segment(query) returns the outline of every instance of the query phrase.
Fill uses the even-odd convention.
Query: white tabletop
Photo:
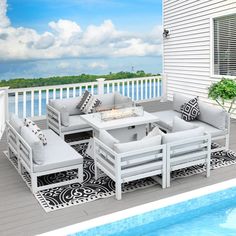
[[[144,112],[143,116],[130,117],[118,119],[111,120],[107,121],[103,121],[95,114],[91,114],[81,115],[80,117],[96,130],[102,129],[109,130],[122,128],[130,126],[141,125],[146,124],[153,123],[158,121],[158,117],[150,113],[146,112]]]

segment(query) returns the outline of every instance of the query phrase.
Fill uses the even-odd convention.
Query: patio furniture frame
[[[60,112],[51,106],[49,105],[47,105],[47,113],[46,117],[47,123],[47,128],[52,130],[57,134],[64,140],[65,140],[65,136],[71,134],[87,132],[92,132],[92,128],[78,129],[66,132],[62,132],[62,128],[61,121]],[[75,141],[68,143],[71,145],[79,144],[81,143],[85,143],[89,141],[89,139],[82,139],[84,140]]]
[[[136,180],[148,177],[156,176],[161,174],[163,179],[155,178],[162,186],[162,188],[166,188],[166,146],[164,145],[155,146],[123,153],[117,153],[99,140],[94,136],[94,152],[95,174],[95,178],[98,179],[98,169],[102,170],[105,174],[109,176],[115,183],[116,199],[121,201],[122,195],[122,183]]]
[[[166,163],[167,165],[166,170],[167,168],[167,187],[170,187],[171,173],[171,171],[173,171],[196,165],[203,164],[207,165],[206,166],[206,177],[210,177],[210,170],[211,148],[211,136],[210,134],[205,132],[203,136],[191,138],[169,143],[166,144],[166,149],[167,153],[166,155],[167,159]],[[193,150],[197,150],[193,152],[190,151]]]
[[[76,183],[84,181],[83,180],[83,164],[74,165],[58,168],[56,168],[51,170],[36,172],[34,172],[33,166],[32,149],[18,133],[9,123],[8,121],[6,122],[7,126],[6,128],[8,147],[8,158],[11,158],[11,155],[14,155],[17,159],[17,170],[24,181],[28,184],[25,180],[23,176],[24,170],[28,172],[31,178],[31,185],[29,186],[32,192],[35,193],[38,191],[42,190],[56,187],[64,185]],[[78,171],[77,177],[71,180],[64,181],[52,184],[50,184],[42,186],[38,186],[38,177],[51,174],[69,170],[74,170],[72,169],[77,169]]]

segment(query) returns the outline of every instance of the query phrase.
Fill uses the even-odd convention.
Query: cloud
[[[89,68],[96,69],[104,69],[108,68],[108,65],[106,63],[97,61],[98,62],[93,62],[88,65]]]
[[[61,59],[68,58],[89,58],[106,57],[111,58],[135,56],[157,56],[161,55],[161,34],[162,30],[160,26],[155,26],[151,32],[143,35],[132,32],[127,32],[117,29],[111,20],[105,20],[99,25],[90,25],[84,29],[76,22],[64,19],[60,19],[57,21],[48,22],[49,30],[41,34],[34,29],[22,27],[13,27],[10,22],[6,14],[7,12],[7,4],[6,0],[0,0],[0,61],[33,60]],[[105,65],[94,64],[95,68],[97,66],[103,67]]]
[[[0,0],[0,28],[4,28],[9,26],[10,25],[10,21],[6,14],[7,12],[7,0]]]

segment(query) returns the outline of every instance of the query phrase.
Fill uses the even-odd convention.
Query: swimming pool
[[[139,235],[151,236],[188,235],[192,236],[199,235],[210,236],[227,235],[236,235],[236,179],[196,190],[161,200],[109,215],[93,220],[65,228],[60,231],[57,231],[57,235],[84,236],[96,235],[97,236],[101,235],[116,236],[120,235],[124,236]]]

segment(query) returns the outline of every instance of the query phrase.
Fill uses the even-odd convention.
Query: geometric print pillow
[[[41,142],[42,140],[43,145],[46,145],[47,143],[47,141],[45,136],[41,130],[34,122],[27,118],[25,118],[24,121],[24,125],[27,127],[38,137]]]
[[[78,109],[82,112],[86,114],[92,113],[96,107],[98,107],[101,103],[101,101],[95,98],[89,91],[85,90],[85,92],[84,92],[78,105],[77,106]]]
[[[186,121],[192,121],[196,119],[198,115],[199,116],[200,115],[200,111],[198,103],[198,99],[197,97],[193,99],[192,99],[188,102],[183,104],[180,109],[182,114],[181,118]]]

